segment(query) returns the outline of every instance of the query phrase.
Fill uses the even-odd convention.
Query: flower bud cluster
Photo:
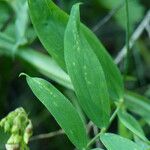
[[[33,129],[32,125],[31,120],[28,119],[28,115],[27,114],[23,108],[17,108],[17,109],[11,112],[4,118],[0,121],[0,127],[4,128],[4,131],[11,134],[9,135],[11,135],[7,142],[6,146],[6,150],[28,150],[27,143],[28,145],[29,140],[32,135],[32,129]]]

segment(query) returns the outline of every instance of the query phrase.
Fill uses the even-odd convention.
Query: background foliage
[[[29,16],[27,0],[4,0],[0,2],[0,79],[0,118],[4,117],[11,111],[20,106],[25,109],[33,123],[34,136],[43,133],[48,133],[54,131],[61,129],[60,128],[54,119],[41,103],[35,98],[30,90],[27,86],[26,81],[18,77],[21,72],[25,72],[32,76],[37,76],[48,80],[64,94],[67,98],[72,100],[73,104],[79,106],[73,100],[75,97],[73,92],[68,89],[74,89],[70,83],[70,79],[49,55],[38,38]],[[114,133],[119,133],[121,136],[133,139],[131,131],[136,135],[134,138],[137,143],[144,142],[139,139],[139,137],[145,141],[145,137],[143,134],[143,129],[148,138],[150,134],[149,125],[150,127],[150,119],[149,115],[150,111],[150,102],[148,98],[150,98],[150,77],[149,73],[150,69],[150,51],[149,53],[150,46],[149,37],[150,31],[145,30],[135,43],[130,54],[129,63],[128,75],[125,81],[126,90],[131,90],[125,96],[125,103],[128,108],[129,113],[123,115],[119,113],[120,122],[116,117],[108,131]],[[120,0],[90,0],[88,1],[82,0],[83,4],[80,9],[81,21],[89,27],[98,37],[107,49],[111,56],[115,59],[118,53],[125,44],[126,17],[125,6],[124,2]],[[150,2],[146,0],[133,0],[129,2],[130,35],[132,35],[150,8]],[[56,150],[63,149],[72,150],[74,147],[65,135],[61,135],[51,138],[47,138],[40,140],[34,140],[29,143],[30,148],[38,150],[42,145],[44,150],[52,149]],[[70,1],[66,0],[61,1],[57,0],[56,4],[69,14],[71,10],[72,5],[82,1],[74,0]],[[113,11],[116,11],[106,23],[103,19]],[[123,59],[118,65],[122,73],[124,72],[124,63]],[[101,137],[103,144],[108,143],[107,136]],[[135,127],[134,117],[138,120],[139,124]],[[126,117],[130,120],[131,124],[126,124]],[[89,132],[92,137],[94,133],[93,128]],[[146,150],[148,146],[145,144],[141,144]],[[54,38],[54,34],[51,34],[50,40]],[[4,136],[0,134],[0,139],[5,138]],[[115,140],[116,137],[113,135],[111,140]],[[60,45],[55,45],[56,47],[58,50]],[[136,94],[137,93],[144,96],[144,98]],[[3,149],[4,144],[1,144],[1,149]],[[49,31],[45,29],[45,35]],[[46,41],[49,37],[44,37]],[[60,44],[64,40],[60,39]],[[79,107],[78,109],[79,113],[81,110]],[[44,32],[43,28],[40,32]],[[52,33],[56,33],[54,29]],[[129,117],[130,113],[133,115]],[[82,118],[86,120],[88,118]],[[49,48],[44,45],[47,49]],[[140,124],[141,127],[137,126]]]

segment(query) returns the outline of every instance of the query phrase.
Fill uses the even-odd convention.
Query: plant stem
[[[134,44],[141,35],[146,28],[150,21],[150,9],[146,14],[144,18],[134,32],[131,37],[130,40],[129,45],[131,50],[131,48],[132,48]],[[122,61],[127,52],[127,49],[126,44],[120,51],[115,59],[115,63],[118,64]]]
[[[127,52],[125,61],[124,66],[125,64],[124,69],[124,82],[126,77],[126,76],[128,72],[129,62],[129,53],[130,49],[129,42],[130,35],[129,26],[129,13],[128,0],[125,0],[126,8],[126,42]]]
[[[106,128],[102,128],[100,132],[92,139],[90,141],[87,145],[87,148],[93,144],[100,135],[106,132]]]
[[[118,112],[122,106],[124,101],[122,99],[117,106],[116,110],[115,110],[110,119],[110,121],[109,125],[110,125],[116,116]]]
[[[105,128],[102,128],[100,132],[92,139],[90,141],[87,145],[87,149],[88,148],[94,143],[96,142],[94,141],[98,140],[96,139],[100,137],[100,135],[106,132],[114,119],[116,116],[118,112],[122,106],[122,105],[124,101],[122,99],[118,104],[116,109],[112,115],[109,121],[109,125]]]
[[[123,2],[122,2],[108,13],[108,15],[107,15],[102,19],[100,19],[100,20],[92,29],[93,32],[95,32],[100,28],[112,18],[123,6],[124,5],[124,0],[123,1]]]
[[[40,134],[32,137],[30,140],[31,141],[42,139],[50,138],[60,135],[64,134],[64,131],[63,130],[59,130],[57,131],[56,131],[44,134]]]

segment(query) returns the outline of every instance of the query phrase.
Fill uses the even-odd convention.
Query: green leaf
[[[133,133],[123,125],[119,119],[118,120],[118,132],[117,132],[120,136],[130,139],[134,138],[133,137]]]
[[[101,138],[102,143],[105,145],[108,150],[142,150],[141,147],[140,148],[137,144],[130,140],[114,134],[108,133],[101,135],[100,140]]]
[[[89,44],[86,40],[81,34],[80,29],[79,8],[79,4],[77,4],[72,7],[70,18],[66,29],[64,41],[65,55],[66,64],[68,72],[70,76],[78,98],[78,100],[83,109],[87,115],[97,126],[102,128],[107,126],[109,122],[110,109],[109,98],[106,81],[103,70],[99,61]]]
[[[90,149],[93,150],[104,150],[100,148],[96,148],[94,149]]]
[[[69,100],[54,87],[48,82],[43,79],[37,78],[35,78],[29,77],[27,74],[26,78],[29,86],[35,95],[45,106],[54,117],[58,123],[64,130],[68,137],[71,141],[77,148],[82,149],[86,147],[87,143],[87,139],[86,132],[83,122],[78,113],[69,101]]]
[[[28,26],[29,19],[28,12],[28,7],[27,0],[5,0],[9,3],[7,4],[10,4],[14,11],[16,16],[15,25],[16,33],[15,31],[16,35],[16,43],[19,44],[23,44],[27,42],[26,40],[27,40],[25,36],[26,31]]]
[[[136,136],[134,136],[134,140],[142,149],[143,150],[150,150],[150,145],[147,143],[143,141],[139,138]]]
[[[31,19],[38,36],[42,43],[49,53],[58,63],[61,67],[65,68],[65,64],[63,56],[63,43],[64,33],[67,21],[67,19],[65,15],[60,16],[62,17],[57,16],[57,8],[53,3],[51,0],[29,0],[29,4],[30,12]],[[59,20],[57,20],[58,18],[56,17],[59,17]],[[49,38],[46,38],[47,37]]]
[[[147,141],[147,140],[141,127],[135,118],[131,116],[131,115],[124,111],[119,111],[118,115],[119,119],[123,125],[131,131],[136,135],[142,139],[146,141]]]
[[[64,54],[64,35],[69,16],[67,14],[60,9],[50,0],[29,0],[30,16],[35,29],[40,40],[47,50],[62,68],[65,69]],[[123,98],[123,83],[121,75],[117,67],[114,63],[112,59],[102,44],[97,38],[87,27],[82,24],[81,27],[81,32],[82,36],[86,38],[87,41],[97,56],[103,68],[104,73],[106,78],[108,88],[111,99],[120,100]]]
[[[131,92],[126,92],[125,97],[125,104],[128,109],[134,113],[140,116],[147,122],[150,124],[150,100],[145,97],[135,93]]]
[[[58,65],[54,60],[47,55],[44,54],[35,50],[28,48],[24,47],[24,48],[19,47],[19,50],[16,51],[16,58],[22,61],[26,62],[34,67],[37,71],[56,82],[70,89],[74,89],[73,88],[70,78]],[[7,55],[8,57],[12,57],[14,52],[13,51],[13,46],[15,42],[14,39],[13,39],[5,34],[1,33],[0,34],[0,54],[3,55]]]
[[[73,87],[70,78],[57,64],[53,59],[46,55],[37,51],[33,50],[29,48],[20,48],[18,53],[17,51],[17,54],[18,58],[23,60],[32,65],[38,71],[42,74],[46,76],[56,82],[68,88],[73,89]]]

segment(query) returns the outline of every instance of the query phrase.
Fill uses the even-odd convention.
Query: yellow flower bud
[[[19,144],[7,144],[5,145],[6,149],[7,150],[20,150],[20,148]]]
[[[11,130],[11,134],[12,133],[15,134],[13,133],[18,133],[20,129],[16,124],[14,125],[13,126]]]
[[[9,122],[5,122],[4,126],[4,130],[5,132],[9,132],[11,127],[10,123]]]

